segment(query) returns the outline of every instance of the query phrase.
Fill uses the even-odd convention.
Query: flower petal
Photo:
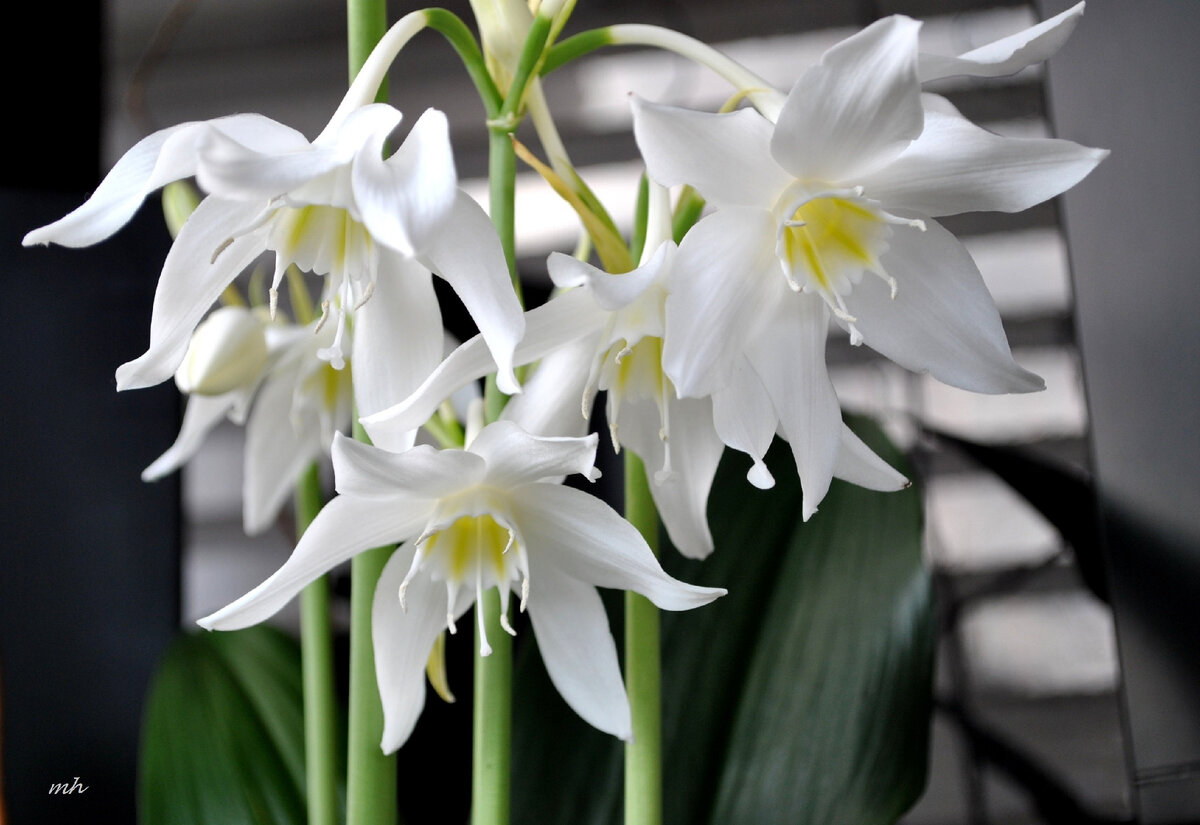
[[[596,433],[582,438],[560,437],[541,437],[530,434],[511,421],[500,420],[484,428],[468,447],[468,451],[483,458],[487,464],[487,473],[483,483],[501,489],[508,489],[540,480],[578,473],[593,481],[598,475],[594,463],[598,439]]]
[[[430,504],[399,497],[373,499],[339,496],[327,503],[300,539],[291,556],[272,576],[245,595],[218,611],[197,621],[207,629],[231,630],[253,625],[268,618],[284,606],[308,584],[338,564],[367,549],[409,539],[418,534],[430,515]]]
[[[1073,7],[1036,25],[955,57],[921,53],[919,57],[918,72],[922,82],[958,75],[968,75],[978,77],[998,77],[1012,74],[1030,65],[1043,61],[1058,51],[1068,38],[1084,12],[1085,3],[1081,2]]]
[[[453,493],[483,481],[487,463],[475,454],[461,450],[439,450],[427,445],[419,445],[400,453],[394,453],[337,434],[333,441],[332,456],[337,492],[362,498],[390,498],[398,495],[417,500],[430,501]]]
[[[438,110],[429,109],[420,117],[399,149],[387,161],[382,157],[389,130],[377,131],[354,158],[351,176],[354,199],[361,219],[373,238],[407,256],[418,254],[449,218],[457,197],[457,176],[450,144],[446,116]]]
[[[599,345],[599,335],[595,333],[566,344],[543,358],[530,375],[525,378],[522,393],[511,398],[500,417],[515,423],[527,432],[535,435],[581,437],[586,435],[589,421],[581,405],[592,361]]]
[[[926,128],[922,135],[894,161],[859,180],[869,197],[880,201],[888,210],[909,210],[936,217],[970,211],[1018,212],[1055,196],[1075,185],[1108,155],[1108,151],[1085,147],[1067,140],[1001,137],[972,124],[941,99],[927,94]]]
[[[618,663],[616,648],[602,601],[594,587],[571,577],[550,566],[542,565],[531,575],[528,610],[542,658],[551,680],[568,705],[587,722],[600,730],[626,740],[632,737],[630,710]]]
[[[421,426],[436,410],[442,401],[458,389],[496,369],[495,362],[482,337],[477,335],[454,350],[407,400],[361,421],[372,434],[386,430],[406,430]],[[596,308],[594,298],[588,290],[571,290],[526,313],[526,333],[514,353],[514,364],[525,364],[542,358],[557,348],[571,341],[594,334],[602,328],[607,316]]]
[[[818,296],[801,293],[780,304],[767,320],[765,328],[752,344],[748,356],[772,401],[780,422],[780,430],[790,444],[802,486],[802,517],[806,521],[814,514],[829,488],[838,451],[841,423],[840,408],[825,364],[825,349],[828,327],[828,313],[825,302]]]
[[[850,428],[843,424],[841,430],[840,447],[834,469],[834,476],[870,490],[887,491],[895,491],[907,487],[910,482],[901,474],[876,455]]]
[[[627,306],[641,296],[658,278],[663,267],[669,265],[674,247],[674,243],[663,243],[646,264],[626,273],[614,274],[608,273],[586,262],[558,252],[552,252],[547,260],[549,275],[556,287],[565,288],[587,285],[591,290],[599,307],[607,312],[615,312]]]
[[[650,492],[672,543],[684,555],[690,558],[704,558],[713,551],[713,541],[707,520],[707,500],[724,447],[714,428],[711,400],[707,399],[680,399],[668,397],[669,440],[664,441],[660,434],[662,425],[657,405],[648,399],[623,403],[620,410],[621,442],[641,458],[650,477]],[[670,451],[670,470],[664,472],[665,456]]]
[[[237,392],[217,396],[190,395],[188,399],[180,431],[173,445],[142,472],[141,477],[145,482],[155,481],[179,468],[194,455],[206,437],[224,418],[237,402]]]
[[[760,378],[748,361],[744,357],[736,361],[728,384],[712,394],[714,428],[723,443],[750,456],[754,463],[747,476],[748,482],[761,489],[770,489],[775,482],[763,459],[773,440],[778,426],[778,417]]]
[[[75,210],[57,221],[28,233],[22,242],[26,246],[53,242],[67,247],[81,247],[96,243],[113,234],[131,219],[149,193],[166,184],[196,174],[196,146],[217,131],[262,147],[279,146],[308,145],[298,132],[260,115],[244,114],[210,121],[184,123],[153,133],[137,143],[122,156],[87,201]]]
[[[667,187],[685,184],[693,186],[708,200],[720,206],[737,205],[769,208],[791,181],[791,176],[772,159],[769,149],[772,131],[772,124],[755,111],[747,109],[727,114],[714,114],[654,104],[633,96],[632,103],[635,137],[651,178]]]
[[[421,259],[452,286],[479,329],[497,366],[497,386],[508,395],[520,391],[513,370],[514,349],[525,333],[525,319],[513,287],[498,236],[490,220],[479,205],[464,192],[459,191],[450,214],[441,231],[424,250]]]
[[[247,421],[245,435],[243,485],[243,520],[245,532],[254,536],[271,526],[305,468],[319,457],[323,451],[320,422],[314,410],[306,410],[294,415],[293,406],[297,371],[285,370],[273,374],[261,387]]]
[[[264,248],[258,235],[248,234],[229,241],[261,211],[261,205],[229,202],[210,196],[202,201],[184,225],[166,257],[154,298],[150,328],[150,346],[144,355],[119,367],[116,373],[118,390],[141,388],[158,384],[173,374],[185,355],[192,331],[224,289]]]
[[[415,575],[407,585],[405,599],[406,610],[400,603],[399,588],[410,568],[416,547],[410,542],[399,546],[384,567],[375,589],[372,607],[372,632],[376,677],[384,714],[384,727],[381,746],[385,754],[395,751],[408,739],[423,709],[426,694],[425,667],[437,635],[447,627],[445,584],[435,582],[427,575]],[[472,588],[463,588],[453,611],[456,619],[469,607],[475,595]]]
[[[950,233],[934,221],[927,221],[925,233],[910,227],[894,227],[889,249],[880,259],[899,287],[894,300],[887,285],[877,278],[866,276],[845,299],[848,311],[857,318],[856,325],[866,344],[905,368],[928,373],[940,381],[967,390],[984,393],[1028,392],[1043,389],[1043,381],[1014,362],[997,309],[970,254]]]
[[[705,217],[685,236],[678,251],[666,307],[663,365],[681,397],[697,397],[710,394],[728,381],[735,362],[763,316],[786,287],[775,251],[775,224],[768,210],[733,206]]]
[[[554,484],[534,484],[524,488],[521,495],[512,497],[510,505],[515,526],[526,543],[533,577],[540,566],[554,566],[571,577],[598,586],[629,590],[641,593],[664,610],[685,610],[705,604],[726,593],[724,589],[699,587],[679,582],[665,573],[637,530],[601,500],[580,491]]]
[[[899,15],[883,18],[828,50],[819,64],[806,71],[795,84],[781,110],[771,144],[771,152],[778,163],[798,178],[832,183],[851,182],[853,177],[893,158],[921,133],[923,118],[917,74],[917,39],[920,23]]]
[[[429,271],[419,264],[388,250],[381,250],[381,267],[375,282],[376,287],[370,299],[355,311],[351,363],[358,414],[364,417],[381,411],[405,399],[419,387],[441,361],[444,339],[440,310]],[[414,444],[416,430],[376,430],[368,426],[368,433],[377,446],[397,453]]]

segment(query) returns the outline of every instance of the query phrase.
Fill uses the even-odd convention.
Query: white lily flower
[[[465,450],[439,450],[420,445],[399,455],[338,436],[332,449],[338,495],[324,508],[305,533],[289,560],[272,576],[245,596],[199,622],[208,629],[236,629],[258,623],[276,612],[313,579],[361,551],[391,542],[402,542],[385,567],[376,590],[372,621],[376,668],[385,717],[383,751],[392,752],[406,741],[424,704],[424,667],[437,635],[444,629],[456,630],[456,621],[487,589],[498,586],[504,611],[513,591],[528,610],[549,675],[564,699],[591,725],[625,739],[631,735],[630,711],[605,613],[596,586],[639,591],[662,609],[682,610],[706,604],[726,591],[687,585],[666,575],[636,529],[598,498],[545,480],[577,472],[593,479],[597,438],[538,438],[505,420],[484,428]],[[481,653],[490,652],[481,615],[477,616]]]
[[[775,422],[761,432],[735,418],[740,408],[732,396],[745,390],[733,386],[719,391],[711,398],[679,398],[662,367],[664,310],[677,252],[674,242],[664,241],[643,266],[629,273],[610,274],[563,254],[552,254],[547,265],[555,285],[568,290],[527,314],[526,338],[517,347],[515,361],[520,364],[541,360],[521,396],[511,402],[504,415],[530,431],[548,435],[583,434],[597,389],[607,391],[607,416],[615,448],[628,445],[645,463],[650,474],[650,491],[673,544],[686,556],[703,559],[714,547],[706,516],[707,499],[725,444],[750,454],[757,461],[748,478],[760,488],[774,483],[761,458],[775,433]],[[373,432],[407,432],[431,416],[442,398],[495,368],[478,336],[457,348],[410,398],[368,419]],[[895,490],[907,484],[906,479],[873,454],[843,424],[835,474],[872,489]]]
[[[216,389],[227,376],[238,374],[241,381],[222,392],[205,392],[192,386],[180,432],[174,444],[141,474],[144,481],[154,481],[179,468],[197,452],[207,435],[225,419],[247,426],[243,465],[243,518],[245,532],[256,535],[270,526],[287,500],[301,471],[330,451],[334,433],[348,429],[353,404],[350,369],[337,370],[317,353],[332,344],[335,330],[330,325],[314,333],[315,323],[304,326],[268,321],[265,310],[226,307],[216,311],[198,327],[176,381],[185,392],[193,377],[208,378],[200,382]],[[258,354],[259,342],[263,347],[261,362],[245,356]]]
[[[118,390],[148,386],[169,378],[183,358],[193,329],[228,284],[262,252],[274,252],[276,266],[271,298],[290,264],[327,277],[323,310],[336,316],[335,335],[323,355],[337,366],[344,356],[347,312],[370,301],[387,280],[393,307],[408,308],[399,319],[378,320],[376,325],[415,323],[398,338],[405,346],[388,354],[388,370],[362,369],[381,360],[359,357],[358,392],[378,379],[404,395],[436,365],[441,349],[440,314],[427,282],[430,269],[450,282],[475,320],[500,365],[498,384],[507,392],[519,391],[511,369],[511,351],[523,332],[521,310],[511,286],[498,237],[482,209],[458,187],[445,115],[432,109],[423,114],[398,150],[384,159],[384,142],[401,120],[400,112],[383,103],[340,111],[312,143],[297,131],[259,115],[246,114],[175,126],[145,137],[121,158],[88,201],[62,219],[27,234],[24,244],[91,245],[111,235],[131,218],[146,195],[169,182],[193,175],[208,194],[183,226],[166,259],[155,295],[148,352],[117,369]],[[362,410],[376,410],[378,392],[359,399]]]
[[[1058,194],[1081,180],[1108,153],[1061,140],[1003,138],[972,125],[940,97],[922,94],[918,72],[917,21],[890,16],[833,47],[796,82],[773,123],[754,110],[712,115],[633,100],[635,135],[652,178],[664,185],[691,184],[719,210],[698,222],[681,244],[675,265],[686,274],[667,296],[664,365],[681,396],[713,396],[726,443],[735,438],[760,457],[775,430],[789,439],[804,488],[804,518],[815,512],[844,453],[839,407],[825,367],[824,346],[830,317],[849,331],[853,343],[864,342],[901,365],[964,389],[991,393],[1041,390],[1043,382],[1014,363],[994,304],[968,252],[932,218],[972,210],[1020,211]]]

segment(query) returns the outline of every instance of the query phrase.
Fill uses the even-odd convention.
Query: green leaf
[[[139,820],[142,825],[206,825],[217,822],[227,825],[268,825],[305,822],[302,686],[298,645],[287,636],[266,626],[245,630],[181,635],[168,650],[152,683],[143,722],[139,777]]]
[[[728,588],[729,594],[711,605],[684,613],[663,613],[664,821],[670,825],[752,825],[852,822],[858,825],[894,822],[919,796],[925,783],[935,630],[929,578],[921,559],[921,503],[916,489],[879,494],[836,481],[817,515],[806,525],[799,520],[800,487],[787,446],[778,443],[767,458],[777,482],[773,490],[757,491],[744,480],[750,463],[738,454],[726,454],[710,497],[709,516],[717,550],[704,562],[688,561],[668,546],[663,565],[683,581]],[[514,820],[547,823],[610,823],[619,820],[620,744],[580,723],[554,694],[533,650],[524,650],[516,669],[514,736]],[[851,425],[880,455],[908,474],[910,469],[874,425],[858,419]]]

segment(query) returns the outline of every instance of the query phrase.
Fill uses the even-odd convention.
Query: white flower
[[[243,519],[245,532],[255,535],[269,527],[288,498],[299,475],[310,464],[330,452],[334,433],[350,426],[352,405],[351,369],[337,370],[317,356],[319,350],[331,345],[334,333],[332,325],[314,333],[315,323],[303,326],[267,320],[265,308],[225,307],[214,312],[197,329],[175,380],[189,396],[181,429],[175,443],[142,473],[143,480],[154,481],[179,468],[197,452],[207,435],[226,418],[247,426],[243,464]]]
[[[699,397],[732,388],[716,417],[736,424],[742,438],[759,457],[777,430],[790,441],[804,489],[803,516],[810,516],[826,492],[841,450],[839,407],[825,367],[824,350],[829,317],[848,330],[854,343],[862,341],[903,366],[979,393],[1040,390],[1043,382],[1014,363],[995,307],[968,252],[931,218],[971,210],[1019,211],[1058,194],[1082,179],[1107,153],[1065,141],[1007,139],[973,126],[941,98],[920,93],[916,20],[891,16],[831,48],[791,89],[774,124],[753,110],[710,115],[634,101],[635,134],[651,177],[663,185],[692,184],[719,210],[699,222],[682,242],[675,266],[685,273],[667,298],[664,366],[681,395]]]
[[[392,542],[403,542],[386,565],[375,594],[373,629],[377,675],[386,718],[382,747],[389,753],[405,742],[424,704],[424,667],[436,636],[447,627],[454,633],[457,619],[490,587],[498,587],[505,610],[512,590],[527,609],[550,677],[566,701],[590,724],[625,739],[631,735],[629,709],[606,616],[595,586],[638,591],[663,609],[682,610],[708,603],[725,591],[683,584],[664,573],[638,531],[597,498],[546,480],[577,472],[591,477],[597,438],[538,438],[504,420],[484,428],[465,450],[437,450],[421,445],[398,455],[340,437],[335,440],[333,455],[338,494],[320,513],[285,564],[274,575],[239,600],[199,622],[209,629],[234,629],[261,622],[283,606],[309,582],[337,564],[366,549]],[[479,616],[480,651],[490,651]]]
[[[295,130],[258,115],[240,115],[174,126],[144,138],[121,158],[88,201],[59,221],[28,233],[23,242],[86,246],[108,237],[130,219],[146,195],[166,183],[193,175],[208,194],[182,228],[165,261],[154,302],[149,351],[116,371],[119,390],[154,385],[170,376],[183,358],[192,331],[225,287],[264,250],[275,253],[274,291],[290,263],[328,278],[323,309],[336,317],[334,338],[323,355],[337,367],[343,356],[347,312],[364,304],[359,323],[372,315],[387,315],[356,336],[360,347],[387,351],[388,370],[376,375],[376,360],[359,357],[359,407],[374,410],[379,402],[370,389],[376,379],[406,394],[436,365],[441,353],[440,314],[427,280],[430,268],[451,283],[471,313],[500,364],[499,383],[509,393],[518,389],[511,371],[511,350],[522,333],[522,318],[497,236],[484,212],[457,186],[445,115],[430,109],[419,119],[399,149],[385,159],[383,146],[402,115],[386,104],[370,104],[336,116],[312,143]],[[392,293],[390,303],[401,315],[369,309],[381,288]]]

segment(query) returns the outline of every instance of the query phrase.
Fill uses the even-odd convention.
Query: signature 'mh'
[[[73,782],[69,784],[65,782],[52,784],[49,790],[49,794],[63,794],[84,793],[89,787],[80,783],[80,777],[76,776]]]

